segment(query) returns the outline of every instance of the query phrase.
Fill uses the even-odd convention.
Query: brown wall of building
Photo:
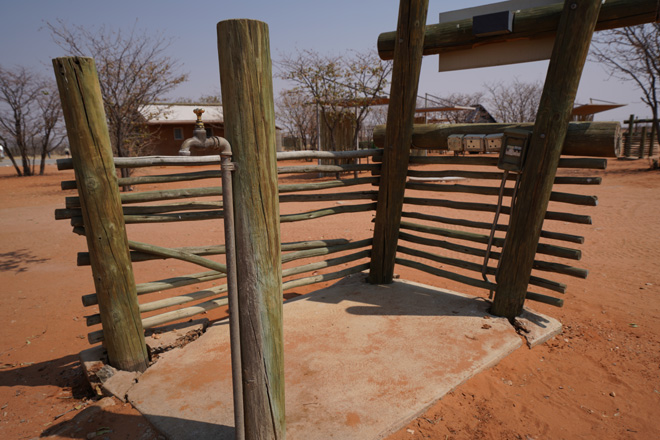
[[[184,140],[193,136],[194,124],[162,124],[158,125],[150,125],[149,130],[153,140],[153,145],[148,152],[144,153],[148,155],[176,156]],[[193,156],[197,156],[213,154],[219,154],[219,150],[215,149],[208,149],[194,148],[190,150]],[[219,136],[224,137],[224,126],[221,124],[205,124],[205,128],[213,128],[213,136]],[[183,139],[174,139],[174,128],[181,128],[183,133]]]

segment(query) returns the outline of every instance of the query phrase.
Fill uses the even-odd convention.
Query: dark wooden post
[[[628,131],[626,137],[624,148],[624,157],[631,157],[632,143],[634,127],[634,114],[631,114],[628,121]]]
[[[657,122],[655,118],[654,118],[652,123],[650,137],[649,150],[648,157],[653,157],[655,153],[655,149],[657,137],[658,136],[657,129]]]
[[[281,260],[275,129],[272,78],[268,24],[253,20],[229,20],[220,22],[217,27],[220,74],[225,118],[225,134],[232,147],[234,160],[237,167],[234,176],[234,194],[237,264],[237,279],[239,299],[245,422],[246,439],[284,439],[285,433]]]
[[[512,215],[504,249],[502,253],[495,297],[491,313],[513,319],[522,312],[534,258],[550,196],[576,93],[601,5],[601,0],[568,0],[564,5],[542,95],[517,199]]]
[[[647,141],[647,126],[643,126],[641,130],[641,135],[639,151],[638,157],[641,159],[644,157],[644,153]]]
[[[401,0],[399,10],[391,88],[381,174],[369,279],[370,283],[379,284],[392,282],[399,229],[401,217],[412,135],[419,77],[420,73],[428,4],[428,0]]]
[[[148,365],[148,358],[141,319],[138,308],[136,289],[131,263],[114,162],[99,83],[94,61],[90,58],[66,57],[52,60],[61,100],[76,178],[90,258],[103,329],[104,341],[110,364],[118,369],[132,371],[144,371]]]

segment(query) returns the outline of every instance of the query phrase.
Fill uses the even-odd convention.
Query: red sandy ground
[[[660,276],[658,269],[660,242],[657,226],[660,215],[660,173],[649,171],[647,161],[609,161],[608,171],[587,173],[605,177],[602,186],[585,188],[584,193],[599,195],[599,207],[580,210],[593,216],[594,226],[562,226],[563,231],[586,236],[582,261],[575,265],[591,270],[587,280],[553,277],[569,285],[563,309],[531,303],[532,308],[560,319],[564,326],[563,333],[540,347],[519,349],[497,366],[469,380],[427,410],[424,414],[391,436],[390,440],[419,439],[647,439],[660,438]],[[53,210],[63,207],[64,192],[59,189],[59,181],[73,178],[72,171],[59,172],[49,165],[46,177],[15,178],[11,167],[0,168],[0,439],[62,438],[159,439],[152,427],[129,405],[112,398],[96,400],[79,366],[78,353],[88,347],[84,316],[91,313],[81,305],[80,296],[93,291],[90,269],[75,267],[76,252],[86,250],[83,238],[73,235],[67,221],[53,221]],[[314,221],[302,231],[290,225],[283,227],[283,239],[291,240],[333,236],[326,224]],[[404,268],[396,268],[403,278],[474,294],[481,292]],[[210,233],[222,236],[221,228],[205,229],[190,227],[184,234],[169,238],[181,246],[201,241]],[[144,227],[138,230],[155,244],[171,242],[158,239],[162,228]],[[332,226],[348,238],[354,238],[346,224]],[[146,263],[149,280],[165,277]]]

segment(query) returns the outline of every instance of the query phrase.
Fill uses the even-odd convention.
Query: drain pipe
[[[221,161],[223,206],[227,272],[227,280],[229,311],[229,319],[233,393],[235,434],[236,440],[245,440],[245,433],[241,357],[237,278],[234,215],[232,180],[232,172],[236,170],[236,165],[232,161],[232,153],[231,146],[227,140],[219,136],[207,137],[201,117],[204,109],[196,109],[192,111],[197,115],[197,122],[192,137],[184,141],[179,152],[180,156],[190,156],[190,148],[194,146],[202,148],[216,147],[220,148]]]

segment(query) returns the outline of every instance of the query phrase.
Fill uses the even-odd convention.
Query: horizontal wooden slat
[[[325,268],[347,263],[368,257],[372,254],[370,248],[356,253],[331,259],[321,261],[291,268],[283,269],[282,272],[282,278],[318,270]]]
[[[349,172],[358,171],[372,171],[379,170],[382,166],[379,164],[346,164],[344,165],[312,165],[290,166],[278,167],[277,174],[302,173],[309,173],[313,172],[324,173]]]
[[[376,203],[370,203],[368,204],[334,206],[334,207],[321,209],[302,213],[281,215],[280,219],[280,223],[293,222],[314,219],[332,215],[370,211],[375,211],[376,207]]]
[[[437,247],[464,254],[476,256],[484,258],[486,253],[485,250],[457,244],[442,240],[433,239],[425,237],[421,237],[401,231],[398,236],[400,240],[432,247]],[[559,273],[580,278],[586,278],[587,270],[576,268],[562,264],[534,260],[533,268],[538,270]],[[501,254],[492,250],[489,257],[494,260],[499,260]]]
[[[498,196],[500,191],[499,187],[493,186],[479,186],[473,185],[451,184],[424,183],[414,182],[406,182],[405,189],[424,191],[458,193]],[[597,196],[592,196],[566,193],[552,191],[549,200],[564,203],[587,206],[597,206]],[[512,197],[514,192],[514,188],[504,188],[501,193],[507,197]]]
[[[419,232],[478,243],[487,244],[489,240],[489,236],[484,234],[479,234],[463,231],[459,231],[431,226],[417,224],[405,221],[401,221],[401,229],[413,230]],[[569,259],[577,260],[581,259],[581,251],[573,249],[557,246],[541,243],[537,245],[537,253],[544,254]],[[501,248],[504,244],[504,238],[493,237],[493,245]]]
[[[378,195],[378,191],[361,191],[359,192],[341,192],[322,194],[284,194],[279,196],[280,203],[295,202],[306,202],[329,201],[356,200],[377,200]]]
[[[217,197],[222,196],[222,187],[207,187],[205,188],[194,188],[152,191],[125,193],[120,194],[121,204],[128,204],[166,200],[191,198],[198,197]],[[80,208],[80,202],[79,197],[65,197],[65,204],[66,208]]]
[[[457,219],[416,212],[404,211],[401,217],[408,218],[413,218],[447,224],[468,227],[478,229],[483,229],[490,230],[492,226],[492,223],[474,221],[462,219]],[[584,244],[584,237],[542,230],[540,237],[580,244]],[[508,225],[498,224],[495,230],[504,232],[508,230]]]
[[[420,263],[405,259],[397,258],[395,260],[397,264],[409,267],[437,276],[459,282],[463,284],[469,285],[486,289],[487,290],[494,290],[495,286],[493,283],[486,282],[482,280],[468,277],[439,269]],[[528,292],[527,291],[526,298],[534,301],[541,302],[559,307],[563,306],[563,300],[544,295]]]
[[[280,194],[285,193],[301,191],[315,191],[324,189],[344,187],[368,184],[376,184],[380,181],[378,177],[359,177],[359,178],[325,181],[301,184],[280,184],[278,188]]]
[[[410,248],[403,246],[397,246],[397,252],[426,259],[443,264],[445,264],[481,273],[484,265],[453,258],[446,257],[416,249]],[[562,283],[534,276],[530,276],[530,284],[560,293],[565,293],[567,286]],[[495,275],[497,270],[495,267],[486,267],[486,275]]]
[[[309,150],[303,151],[281,152],[277,152],[277,160],[303,159],[304,158],[332,158],[336,159],[359,158],[370,157],[378,154],[382,154],[382,149],[363,149],[361,150],[339,151],[319,151]]]
[[[494,204],[477,203],[473,202],[462,202],[440,199],[419,198],[411,197],[404,197],[404,203],[414,205],[442,207],[460,210],[468,210],[482,212],[496,212],[498,206]],[[584,224],[591,224],[591,216],[568,213],[551,211],[546,211],[545,220],[555,220],[573,223]],[[509,216],[510,210],[509,206],[502,206],[500,212]]]
[[[370,268],[370,263],[365,263],[354,267],[342,270],[337,272],[308,277],[288,281],[283,283],[283,291],[289,290],[295,288],[327,281],[344,277],[352,274],[359,273]]]

